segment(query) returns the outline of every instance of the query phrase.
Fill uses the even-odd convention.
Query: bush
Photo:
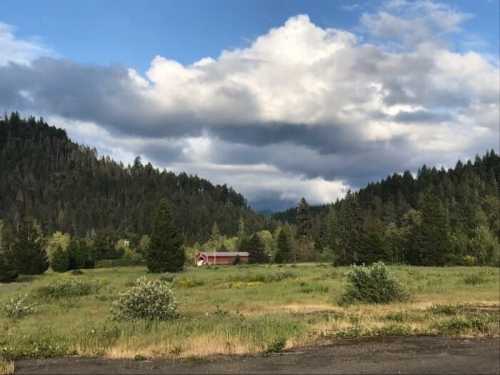
[[[440,334],[445,335],[462,334],[468,332],[472,332],[484,334],[489,334],[490,330],[493,330],[495,326],[498,327],[498,321],[495,315],[485,314],[467,314],[465,315],[458,315],[445,320],[439,321],[434,324],[433,328],[437,330]]]
[[[35,312],[34,305],[27,303],[28,295],[23,295],[21,296],[17,296],[12,298],[3,306],[3,310],[5,314],[8,318],[17,319],[21,318],[27,315],[29,315]]]
[[[287,340],[286,338],[282,337],[278,337],[268,345],[266,352],[269,353],[278,353],[283,351],[286,346]]]
[[[76,297],[88,295],[92,294],[96,292],[100,289],[102,285],[98,282],[94,281],[84,281],[77,279],[66,279],[64,280],[59,280],[50,285],[44,286],[37,289],[38,296],[43,297],[53,298],[72,297]]]
[[[168,320],[176,317],[176,303],[174,295],[168,282],[161,280],[148,280],[144,277],[138,279],[135,286],[120,294],[119,298],[113,305],[112,313],[115,319],[126,320],[144,319],[147,320]]]
[[[352,270],[347,275],[348,284],[345,292],[341,298],[340,304],[365,303],[387,303],[406,300],[410,297],[408,293],[397,280],[390,275],[387,268],[384,263],[379,262],[369,266],[353,266]]]
[[[50,260],[52,270],[56,272],[65,272],[69,270],[70,266],[70,259],[68,251],[64,250],[61,246],[58,246],[53,252],[51,255]]]

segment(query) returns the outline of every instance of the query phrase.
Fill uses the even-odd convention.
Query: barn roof
[[[247,252],[215,252],[215,256],[220,257],[237,257],[235,256],[245,257],[249,256],[249,253]],[[198,253],[201,255],[212,256],[214,255],[214,252],[209,251],[207,252],[202,252]]]

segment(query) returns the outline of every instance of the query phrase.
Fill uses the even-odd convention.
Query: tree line
[[[252,263],[281,263],[314,261],[331,262],[337,265],[366,264],[382,261],[395,264],[428,265],[500,265],[500,156],[493,151],[447,170],[423,167],[414,175],[407,171],[387,177],[328,205],[310,207],[304,198],[296,208],[268,217],[257,215],[247,205],[243,197],[225,186],[214,186],[205,180],[158,170],[136,158],[134,165],[126,167],[107,158],[98,158],[95,150],[72,143],[64,131],[47,125],[42,119],[22,119],[15,112],[0,122],[0,280],[13,280],[20,274],[44,273],[49,266],[57,272],[99,266],[144,264],[153,272],[176,272],[191,262],[197,251],[247,251]]]
[[[94,237],[101,232],[112,232],[118,236],[139,240],[142,235],[152,232],[152,215],[161,199],[167,199],[172,206],[172,215],[186,243],[208,240],[212,225],[215,220],[224,233],[235,235],[237,231],[239,218],[243,217],[248,226],[257,230],[265,225],[266,219],[252,211],[242,195],[225,185],[215,185],[204,179],[183,173],[177,174],[155,168],[149,163],[143,164],[139,156],[131,166],[116,162],[107,157],[99,157],[95,149],[77,144],[71,141],[64,130],[50,126],[42,119],[29,118],[23,119],[15,112],[0,120],[0,218],[17,226],[26,214],[34,218],[44,233],[64,232],[81,238]]]
[[[328,256],[338,265],[370,263],[380,260],[389,263],[420,265],[500,265],[500,156],[492,150],[465,163],[459,161],[454,168],[446,170],[426,167],[420,168],[415,176],[408,171],[390,176],[355,192],[348,192],[345,197],[329,205],[310,207],[303,199],[298,207],[273,215],[274,219],[292,224],[296,229],[303,259],[317,259]]]

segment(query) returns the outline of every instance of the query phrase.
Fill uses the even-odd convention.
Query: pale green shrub
[[[2,308],[5,314],[8,318],[17,319],[21,318],[27,315],[29,315],[35,312],[34,305],[27,302],[28,296],[26,295],[21,295],[12,298],[8,300]]]
[[[119,298],[113,305],[112,313],[115,319],[126,320],[144,319],[147,320],[168,320],[176,317],[176,300],[168,282],[161,280],[148,280],[144,277],[137,279],[136,285],[121,293]]]
[[[409,294],[398,281],[394,277],[390,275],[388,270],[384,263],[379,262],[369,266],[354,266],[347,275],[348,283],[345,292],[342,296],[340,302],[341,304],[364,303],[388,303],[396,301],[403,301],[409,299]]]

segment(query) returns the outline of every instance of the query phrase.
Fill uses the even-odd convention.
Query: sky
[[[499,150],[499,105],[500,97],[499,54],[499,0],[434,2],[425,0],[351,1],[290,0],[132,1],[1,0],[0,5],[0,110],[44,117],[49,123],[64,128],[75,141],[96,147],[100,153],[130,164],[136,155],[160,168],[199,175],[215,183],[230,185],[243,194],[256,210],[278,210],[294,206],[303,195],[312,204],[328,203],[365,184],[405,170],[415,172],[423,164],[448,167],[491,149]]]

